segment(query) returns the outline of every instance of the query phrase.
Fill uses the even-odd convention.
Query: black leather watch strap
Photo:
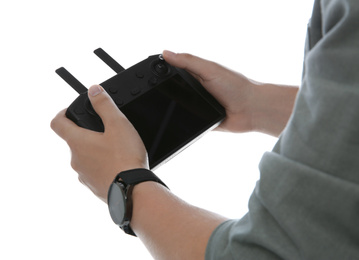
[[[152,171],[145,169],[139,168],[141,169],[135,169],[124,171],[118,174],[116,178],[116,182],[120,179],[127,185],[133,185],[138,184],[142,182],[148,181],[152,181],[157,182],[168,188]]]

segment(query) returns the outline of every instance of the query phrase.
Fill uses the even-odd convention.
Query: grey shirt
[[[359,259],[359,0],[317,0],[314,5],[313,14],[308,28],[302,85],[298,94],[293,114],[272,152],[265,153],[259,165],[261,176],[249,201],[249,211],[241,220],[230,220],[220,225],[213,233],[207,246],[206,259]]]

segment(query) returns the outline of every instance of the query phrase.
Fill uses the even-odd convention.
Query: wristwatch
[[[133,206],[132,199],[132,192],[135,185],[143,182],[150,181],[154,181],[159,183],[168,188],[152,171],[145,169],[134,169],[121,172],[116,176],[109,189],[108,196],[108,204],[111,217],[114,222],[126,233],[131,235],[136,236],[131,227],[130,228],[130,223],[132,215]]]

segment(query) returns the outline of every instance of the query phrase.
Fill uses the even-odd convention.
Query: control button
[[[158,80],[156,77],[151,77],[148,82],[151,86],[152,84],[152,86],[157,84]]]
[[[136,95],[140,93],[141,91],[142,90],[138,87],[134,87],[136,88],[131,89],[131,93],[132,95]]]
[[[116,94],[118,92],[118,88],[112,86],[112,87],[109,88],[109,92],[112,94]]]
[[[117,106],[121,106],[125,103],[124,102],[122,99],[118,98],[117,97],[114,101]]]

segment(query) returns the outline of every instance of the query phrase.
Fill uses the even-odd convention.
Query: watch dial
[[[126,203],[125,199],[125,195],[124,190],[123,192],[124,186],[120,183],[113,183],[110,187],[108,199],[108,202],[110,214],[113,220],[116,224],[120,225],[123,223],[125,214],[126,206],[125,208]]]

